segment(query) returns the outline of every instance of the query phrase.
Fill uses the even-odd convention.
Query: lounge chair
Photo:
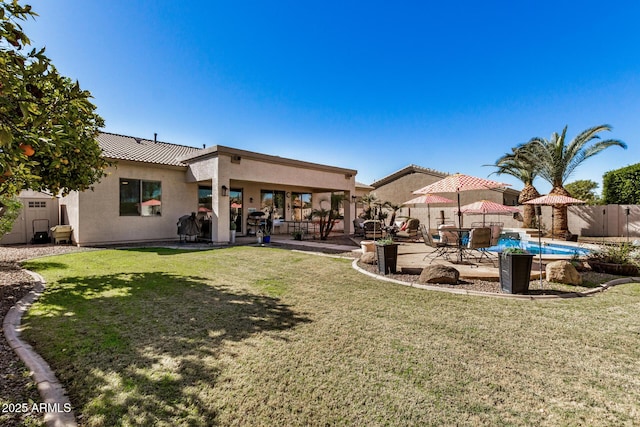
[[[430,264],[438,257],[442,257],[449,260],[449,252],[457,251],[457,244],[452,244],[445,242],[436,242],[433,238],[428,229],[425,225],[421,225],[419,228],[424,241],[425,245],[436,250],[428,254],[422,259],[425,260],[430,257],[432,258]]]
[[[381,238],[385,236],[384,225],[381,221],[373,220],[368,220],[363,222],[363,231],[365,239],[376,239]]]
[[[395,235],[396,238],[411,239],[417,239],[418,235],[418,231],[420,226],[420,221],[416,218],[412,218],[407,221],[405,230],[400,229]]]

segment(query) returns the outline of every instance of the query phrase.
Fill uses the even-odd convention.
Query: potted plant
[[[392,237],[388,237],[375,241],[377,262],[379,272],[383,274],[396,273],[398,250],[398,244],[394,242]]]
[[[271,231],[269,227],[265,227],[264,231],[263,232],[263,237],[262,239],[263,243],[270,243],[270,235]]]
[[[596,251],[587,261],[592,270],[598,272],[618,275],[631,276],[638,274],[638,267],[640,264],[640,257],[633,246],[627,243],[619,243],[621,244],[603,246],[600,250]]]
[[[291,235],[293,236],[294,240],[300,240],[300,242],[303,238],[303,231],[301,230],[295,230]]]
[[[527,293],[529,286],[533,255],[521,248],[507,248],[499,254],[499,276],[502,291],[508,293]]]
[[[236,239],[236,233],[237,227],[236,222],[232,220],[230,223],[230,243],[235,243]]]

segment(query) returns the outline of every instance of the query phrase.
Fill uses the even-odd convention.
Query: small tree
[[[391,211],[391,217],[389,222],[389,226],[393,226],[394,224],[397,213],[402,207],[402,205],[393,203],[388,201],[384,202],[383,206]]]
[[[594,205],[599,204],[601,201],[600,197],[594,192],[600,185],[594,181],[590,180],[578,180],[573,182],[572,182],[565,185],[565,189],[569,192],[572,197],[585,201],[587,204]]]
[[[363,205],[363,212],[361,215],[362,219],[369,220],[374,219],[375,213],[376,208],[380,206],[381,204],[380,200],[375,193],[372,192],[368,194],[361,197],[361,201]]]
[[[607,172],[603,176],[603,198],[605,204],[640,204],[640,163]]]
[[[321,240],[326,240],[333,229],[334,225],[339,220],[344,218],[340,215],[339,210],[345,200],[344,195],[332,193],[330,200],[324,199],[320,201],[321,209],[315,209],[310,213],[311,218],[317,218],[319,221],[319,231]],[[328,201],[330,205],[330,209],[326,209],[322,207],[322,203],[327,203]]]
[[[14,222],[18,216],[22,207],[22,205],[16,196],[12,195],[0,195],[0,239],[5,234],[11,231]]]

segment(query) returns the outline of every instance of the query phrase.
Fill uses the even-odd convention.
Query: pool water
[[[579,256],[585,256],[590,254],[589,250],[581,247],[550,243],[543,243],[541,248],[536,241],[527,240],[499,239],[498,245],[487,248],[489,251],[496,252],[500,252],[507,248],[515,247],[524,249],[533,254],[554,255],[560,255],[573,256],[576,254]]]

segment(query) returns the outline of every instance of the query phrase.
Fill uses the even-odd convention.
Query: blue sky
[[[153,139],[154,131],[162,141],[195,146],[219,144],[286,157],[357,169],[359,182],[370,183],[410,164],[486,177],[495,169],[486,167],[511,148],[536,136],[548,138],[568,124],[570,138],[590,126],[607,123],[614,129],[602,137],[621,139],[629,145],[627,150],[614,147],[585,162],[569,180],[588,179],[601,182],[603,172],[640,162],[640,1],[504,1],[401,2],[199,1],[185,2],[158,0],[31,0],[39,17],[23,26],[35,46],[43,46],[61,73],[79,81],[82,88],[91,91],[109,132]],[[499,179],[521,189],[522,184],[503,175]],[[543,194],[551,188],[541,180],[535,184]]]

